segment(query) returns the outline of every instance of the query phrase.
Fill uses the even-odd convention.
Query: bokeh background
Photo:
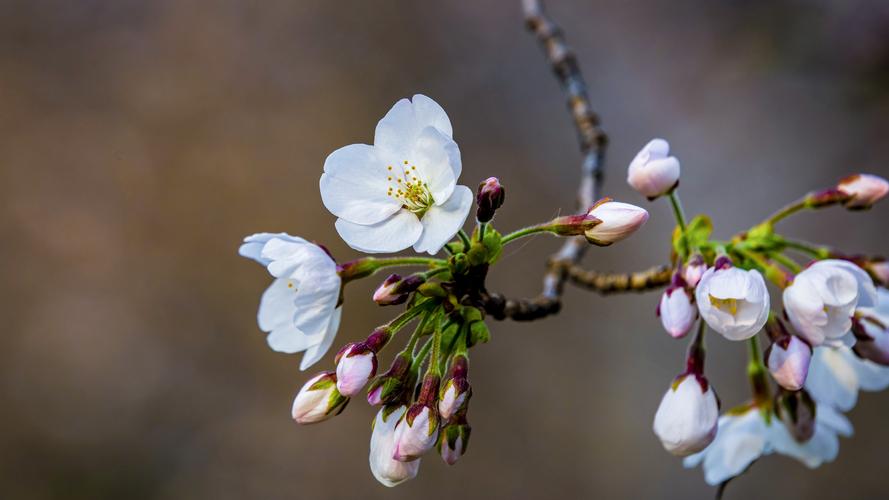
[[[494,341],[473,351],[472,443],[468,454],[452,469],[433,456],[424,459],[419,478],[390,491],[375,482],[365,464],[373,409],[357,401],[342,416],[320,426],[298,427],[289,418],[290,399],[309,375],[298,371],[298,357],[271,353],[255,323],[256,306],[269,278],[265,270],[235,254],[240,238],[255,231],[286,231],[324,242],[340,260],[357,256],[338,239],[316,188],[325,155],[344,144],[371,141],[375,123],[397,99],[420,91],[437,99],[449,112],[464,159],[463,183],[471,185],[492,174],[501,177],[510,194],[496,224],[506,230],[572,209],[579,162],[575,138],[561,93],[534,40],[523,29],[518,2],[486,0],[457,2],[110,0],[4,0],[0,2],[0,260],[2,264],[0,358],[0,497],[14,499],[322,499],[709,498],[700,470],[686,470],[663,451],[649,428],[663,390],[682,366],[684,343],[669,340],[654,315],[658,293],[605,298],[569,288],[563,314],[543,322],[493,324]],[[577,50],[597,109],[611,138],[605,193],[649,208],[652,216],[645,230],[617,247],[590,250],[585,263],[590,268],[625,271],[666,261],[672,222],[666,202],[648,204],[624,184],[626,164],[652,136],[667,137],[684,164],[681,190],[688,213],[710,212],[722,237],[753,224],[787,200],[858,170],[889,176],[889,3],[874,1],[656,1],[555,1],[549,8]],[[889,394],[865,394],[851,415],[858,436],[843,441],[839,460],[814,472],[787,458],[770,457],[729,487],[726,498],[884,498]],[[868,253],[889,253],[888,204],[862,214],[834,210],[800,216],[785,226],[790,234]],[[491,288],[514,296],[536,294],[545,258],[558,242],[541,236],[509,251],[490,279]],[[712,337],[708,370],[726,406],[745,400],[744,346]],[[362,337],[391,314],[368,300],[376,280],[350,286],[338,344]],[[316,368],[331,367],[332,353]]]

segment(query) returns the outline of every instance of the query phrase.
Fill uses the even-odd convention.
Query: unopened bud
[[[666,451],[677,456],[687,456],[702,450],[712,442],[716,435],[719,412],[717,398],[703,375],[687,374],[679,377],[666,392],[655,415],[653,429]]]
[[[401,405],[381,408],[375,417],[370,444],[369,464],[374,477],[385,486],[392,487],[415,477],[418,472],[420,460],[409,462],[396,461],[393,457],[395,446],[395,434],[397,425],[402,419],[407,410],[406,406]]]
[[[412,394],[407,394],[413,386],[413,382],[410,371],[411,359],[411,355],[406,352],[396,356],[386,373],[376,378],[371,384],[369,388],[367,397],[368,403],[372,405],[385,404],[394,404],[409,400]]]
[[[432,448],[438,439],[440,419],[435,405],[440,381],[438,376],[433,374],[427,374],[424,378],[418,398],[416,403],[409,408],[402,421],[397,424],[395,437],[396,441],[393,458],[403,462],[415,460]]]
[[[889,181],[878,176],[867,174],[855,174],[841,180],[837,186],[837,190],[849,197],[844,203],[845,207],[854,210],[866,209],[870,207],[889,193]]]
[[[449,465],[454,465],[457,461],[466,451],[471,433],[471,429],[464,417],[455,422],[448,422],[441,430],[441,434],[439,444],[439,451],[443,460]]]
[[[488,222],[493,219],[495,213],[502,205],[505,199],[505,190],[496,177],[491,177],[480,183],[477,192],[477,221],[483,223]]]
[[[871,275],[881,286],[889,288],[889,262],[882,260],[874,260],[866,264],[865,268]]]
[[[464,354],[457,354],[453,358],[449,372],[442,385],[439,398],[438,408],[441,418],[446,420],[450,418],[463,408],[471,396],[471,387],[467,378],[468,368],[468,361]]]
[[[377,367],[376,353],[386,344],[391,336],[390,330],[384,326],[374,331],[365,341],[358,343],[350,343],[343,347],[337,355],[335,360],[337,364],[337,387],[342,394],[352,396],[358,393],[376,373]]]
[[[703,256],[699,254],[696,254],[690,258],[683,268],[682,276],[688,287],[695,288],[706,270],[707,270],[707,266]]]
[[[788,431],[797,442],[803,443],[809,441],[814,435],[816,428],[816,404],[806,390],[792,391],[780,390],[776,398],[775,410],[778,417],[784,424]]]
[[[590,243],[600,246],[607,246],[628,237],[641,227],[647,220],[649,216],[647,211],[639,207],[626,203],[610,201],[610,199],[605,198],[592,207],[588,214],[602,222],[585,231],[585,236]]]
[[[627,182],[637,191],[651,200],[670,192],[678,185],[680,174],[680,164],[676,157],[669,156],[669,143],[662,139],[654,139],[647,144],[636,156],[629,165]]]
[[[380,305],[397,305],[405,302],[411,294],[421,285],[425,282],[425,278],[420,275],[413,275],[403,278],[397,274],[390,274],[373,294],[373,301]]]
[[[768,369],[775,380],[781,387],[789,391],[798,391],[803,387],[807,376],[812,354],[812,348],[804,341],[797,336],[787,335],[773,342],[766,352]]]
[[[337,388],[337,376],[332,372],[323,372],[316,375],[306,382],[295,397],[292,408],[292,417],[297,423],[304,424],[318,423],[338,414],[345,408],[349,398],[342,395]]]
[[[885,366],[889,366],[889,324],[874,315],[858,313],[853,319],[853,324],[852,331],[856,338],[856,342],[853,349],[860,357]],[[884,294],[881,289],[880,299],[883,299]]]
[[[662,325],[669,335],[674,338],[682,338],[690,331],[697,317],[697,308],[693,305],[690,297],[684,286],[684,280],[677,274],[674,278],[674,284],[663,293],[657,309],[657,313],[660,317]]]

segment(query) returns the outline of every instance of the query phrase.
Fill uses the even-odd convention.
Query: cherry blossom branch
[[[669,284],[673,273],[672,267],[668,265],[661,265],[642,271],[626,273],[603,273],[591,270],[584,270],[577,266],[571,266],[568,270],[568,280],[576,286],[597,292],[604,295],[623,292],[643,292],[663,287]]]

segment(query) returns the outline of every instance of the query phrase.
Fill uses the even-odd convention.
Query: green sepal
[[[479,343],[487,343],[490,339],[490,332],[486,324],[483,320],[479,320],[470,324],[470,332],[467,346],[471,347]]]
[[[497,231],[493,227],[489,226],[486,231],[482,242],[487,251],[488,256],[487,261],[489,263],[495,263],[501,256],[503,247],[502,242],[502,235]]]

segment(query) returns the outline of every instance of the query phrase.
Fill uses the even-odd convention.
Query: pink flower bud
[[[418,403],[411,406],[405,416],[397,425],[395,433],[395,447],[392,457],[396,460],[404,462],[415,460],[425,453],[435,445],[439,432],[439,419],[436,410],[431,407]]]
[[[680,287],[670,287],[662,295],[657,311],[664,328],[670,336],[677,339],[685,336],[691,329],[697,317],[697,308],[693,305],[689,296],[684,288]]]
[[[413,275],[403,278],[397,274],[390,274],[373,294],[373,301],[382,306],[389,305],[395,305],[403,303],[409,298],[410,294],[417,290],[417,288],[425,282],[425,278],[418,275]]]
[[[376,406],[382,404],[382,399],[383,385],[381,384],[375,387],[368,392],[367,396],[367,400],[368,404],[372,406]]]
[[[337,367],[337,388],[343,395],[352,396],[358,393],[376,373],[377,361],[375,354],[363,343],[353,343],[346,346],[339,356]]]
[[[316,375],[306,382],[295,397],[292,408],[292,417],[298,424],[307,424],[318,423],[338,414],[344,409],[349,398],[344,396],[336,388],[337,377],[333,372],[323,372]]]
[[[682,276],[688,287],[695,288],[706,270],[707,270],[707,266],[702,255],[698,254],[692,256],[683,268]]]
[[[807,376],[812,354],[812,348],[798,337],[789,335],[775,341],[770,347],[767,356],[767,365],[772,376],[779,385],[789,391],[797,391],[803,387]]]
[[[716,436],[719,413],[717,400],[715,394],[703,376],[688,374],[677,379],[666,392],[655,415],[653,429],[664,447],[669,453],[679,456],[687,456],[702,450],[710,444]]]
[[[647,144],[636,156],[629,165],[627,182],[641,194],[652,200],[673,190],[679,184],[680,170],[680,162],[674,157],[669,155],[669,143],[662,139],[654,139]]]
[[[866,268],[879,284],[885,287],[889,287],[889,261],[874,261],[867,264]]]
[[[816,431],[816,403],[806,390],[791,391],[781,390],[776,398],[775,412],[793,438],[800,443],[804,443],[812,439]]]
[[[477,192],[477,220],[480,222],[488,222],[492,220],[496,211],[503,203],[505,199],[505,190],[496,177],[491,177],[480,183]]]
[[[641,227],[647,220],[649,215],[647,211],[639,207],[629,204],[611,201],[605,198],[592,207],[588,215],[600,220],[600,223],[585,231],[585,236],[590,243],[601,246],[608,246],[629,236]]]
[[[889,182],[878,176],[867,174],[855,174],[841,180],[837,186],[838,190],[845,195],[851,197],[843,204],[850,209],[866,209],[870,207],[889,193]]]
[[[459,422],[449,423],[441,429],[441,439],[439,443],[439,451],[443,460],[449,465],[454,465],[461,456],[465,453],[468,443],[471,431],[470,427],[466,422],[464,417]]]
[[[447,420],[463,408],[471,394],[471,388],[467,379],[468,367],[468,360],[464,354],[456,354],[452,360],[448,375],[442,387],[439,397],[438,409],[441,418]]]
[[[379,482],[388,487],[392,487],[417,476],[420,460],[409,462],[402,462],[394,459],[396,425],[402,420],[407,408],[403,406],[393,406],[381,408],[375,419],[370,444],[369,462],[372,473]]]
[[[856,354],[863,358],[878,364],[889,366],[889,324],[883,321],[883,317],[879,318],[874,315],[866,314],[862,314],[853,320],[853,326],[852,330],[856,338],[856,342],[853,348]],[[883,298],[883,291],[879,297]],[[884,308],[886,304],[881,304]]]

